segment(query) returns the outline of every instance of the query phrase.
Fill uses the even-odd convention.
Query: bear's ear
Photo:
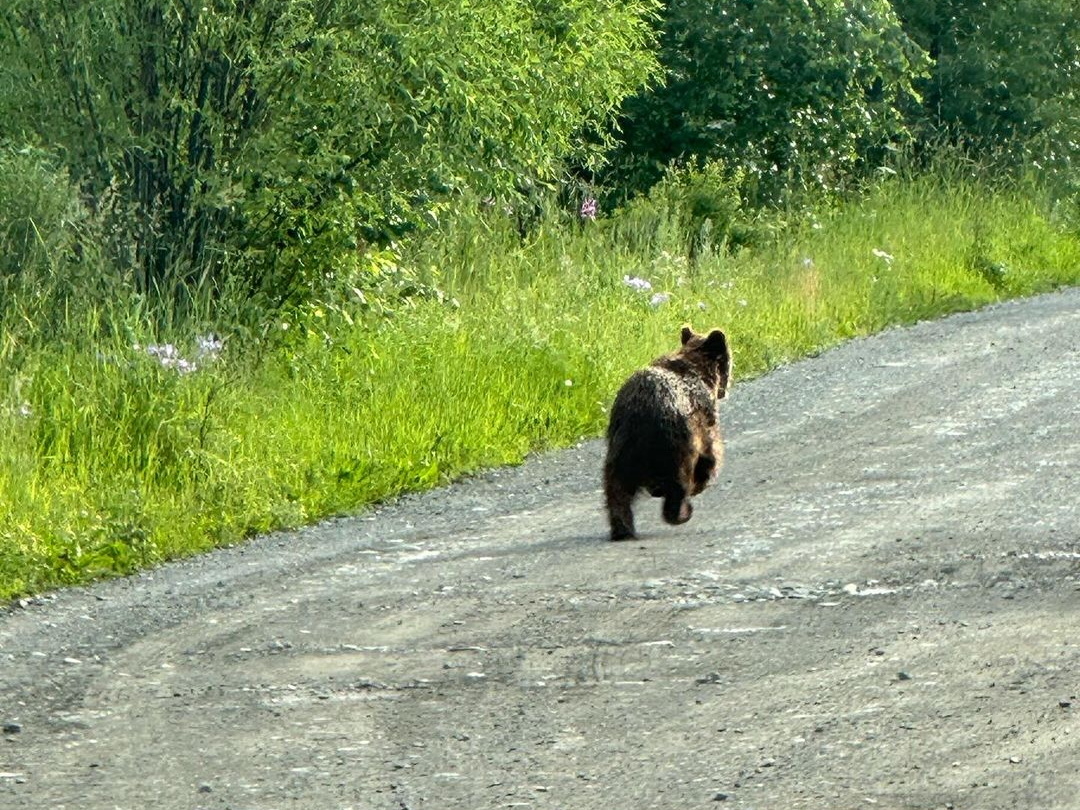
[[[719,329],[715,329],[710,332],[701,345],[700,350],[708,355],[719,359],[729,357],[729,352],[726,337],[724,333]]]
[[[684,347],[694,336],[694,332],[689,325],[685,325],[681,331],[681,342]]]

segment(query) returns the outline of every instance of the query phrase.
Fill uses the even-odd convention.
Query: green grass
[[[231,333],[220,358],[183,375],[133,345],[151,342],[150,318],[122,305],[69,320],[63,341],[35,342],[19,319],[0,321],[0,432],[9,437],[0,453],[0,599],[131,571],[274,529],[299,525],[408,491],[431,487],[479,468],[520,462],[530,452],[601,434],[612,394],[627,373],[675,345],[680,325],[725,328],[734,347],[737,382],[848,338],[897,324],[1080,282],[1080,240],[1051,221],[1035,195],[991,189],[956,178],[907,178],[885,183],[860,197],[779,229],[760,228],[740,250],[706,250],[691,264],[677,229],[631,220],[576,223],[549,217],[522,243],[508,224],[486,213],[461,214],[405,258],[419,275],[457,301],[417,299],[386,317],[363,317],[344,300],[310,307],[270,326],[279,339],[254,346],[241,332]],[[195,334],[175,335],[181,353],[193,357]],[[623,283],[624,275],[647,279],[654,289],[643,293]],[[655,292],[670,296],[658,306],[649,302]]]

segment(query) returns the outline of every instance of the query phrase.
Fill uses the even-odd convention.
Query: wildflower
[[[637,277],[632,277],[628,275],[624,275],[623,280],[624,284],[638,291],[648,291],[652,289],[652,286],[650,282],[644,279]]]
[[[198,370],[198,365],[182,357],[174,344],[167,343],[165,344],[150,344],[145,347],[145,353],[158,360],[159,364],[164,368],[176,370],[179,374],[187,374]],[[136,343],[134,348],[138,351],[139,347]]]
[[[196,338],[196,353],[200,359],[209,360],[217,360],[223,348],[223,341],[220,337],[212,333]]]
[[[597,199],[591,197],[587,197],[582,200],[579,212],[581,219],[595,220],[597,215],[598,209]]]
[[[670,293],[664,292],[654,293],[649,302],[651,306],[656,307],[668,302],[671,297]]]
[[[802,263],[803,267],[808,269],[814,266],[813,258],[808,257],[802,258]]]
[[[164,344],[151,344],[145,347],[145,351],[149,356],[157,358],[164,366],[168,363],[174,363],[179,356],[179,353],[174,344],[168,343]]]
[[[573,383],[572,379],[566,379],[563,384],[567,387],[572,387]]]
[[[23,418],[29,418],[34,414],[29,404],[24,403],[20,405],[18,411],[19,415]]]
[[[708,307],[705,301],[698,301],[697,303],[697,308],[701,311],[706,311]]]
[[[894,256],[882,250],[876,248],[871,251],[874,256],[878,258],[883,260],[889,266],[894,260]]]

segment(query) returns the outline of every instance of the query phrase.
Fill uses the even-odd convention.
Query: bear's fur
[[[640,489],[663,499],[662,516],[669,524],[684,524],[693,514],[689,498],[701,492],[717,473],[723,454],[717,411],[718,401],[724,398],[731,381],[731,359],[726,337],[718,328],[702,336],[686,326],[681,330],[682,348],[653,361],[650,366],[633,374],[621,387],[612,406],[608,431],[608,450],[604,468],[604,484],[612,541],[635,537],[632,503]]]

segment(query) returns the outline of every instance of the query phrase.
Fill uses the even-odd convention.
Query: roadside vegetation
[[[1072,149],[1080,27],[1066,3],[1025,1],[1005,11],[971,3],[829,2],[792,9],[788,3],[517,2],[479,10],[434,1],[417,21],[415,3],[386,2],[377,11],[337,2],[178,3],[111,0],[86,17],[53,0],[16,0],[0,14],[0,77],[11,90],[0,102],[0,422],[0,599],[130,571],[275,529],[300,525],[602,433],[612,393],[627,372],[671,347],[682,323],[726,329],[735,351],[737,381],[849,338],[903,323],[1080,282]],[[1008,64],[1009,94],[990,82]],[[836,47],[853,36],[865,47]]]

